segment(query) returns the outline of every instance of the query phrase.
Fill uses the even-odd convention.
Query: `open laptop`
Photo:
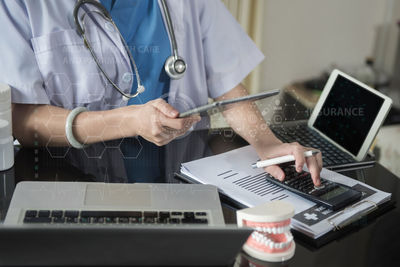
[[[210,185],[169,184],[121,184],[66,182],[20,182],[16,187],[5,219],[4,226],[0,227],[0,265],[57,265],[61,264],[102,265],[112,264],[123,265],[188,265],[227,264],[232,262],[252,230],[225,226],[217,188]]]
[[[335,170],[354,169],[370,166],[374,164],[374,159],[367,155],[368,151],[392,104],[392,100],[388,97],[344,73],[338,70],[334,70],[331,74],[313,111],[308,121],[296,121],[284,123],[276,127],[271,127],[274,133],[284,142],[298,142],[304,146],[317,148],[322,151],[324,167]]]

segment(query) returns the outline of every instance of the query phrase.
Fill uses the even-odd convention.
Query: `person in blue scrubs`
[[[127,105],[136,105],[143,104],[158,98],[162,98],[167,101],[167,97],[170,83],[170,79],[164,70],[164,64],[166,60],[171,54],[171,48],[166,26],[164,24],[160,8],[157,0],[137,0],[133,1],[115,0],[101,0],[102,5],[107,9],[126,42],[134,58],[141,77],[142,82],[147,90],[136,97],[129,100]],[[127,173],[128,180],[131,182],[161,182],[165,180],[163,176],[164,170],[164,149],[138,136],[138,140],[130,138],[124,140],[121,145],[122,152],[125,157],[125,166]],[[134,82],[132,88],[132,94],[135,92],[137,84]]]
[[[201,119],[198,115],[183,119],[178,117],[180,112],[208,103],[209,98],[220,100],[247,95],[246,89],[240,82],[264,59],[263,55],[220,1],[216,0],[176,1],[165,1],[169,8],[180,55],[185,58],[188,66],[184,76],[178,80],[169,80],[163,69],[164,60],[172,54],[168,36],[158,1],[152,0],[121,1],[99,0],[108,10],[131,50],[146,90],[139,97],[127,101],[115,90],[109,87],[81,37],[77,33],[73,13],[76,2],[71,0],[56,1],[2,0],[0,4],[0,27],[5,34],[0,39],[0,60],[0,82],[7,84],[12,88],[13,118],[13,133],[23,146],[73,146],[77,148],[122,138],[121,150],[131,160],[126,160],[128,175],[131,182],[142,181],[158,181],[163,172],[163,156],[161,147],[184,134]],[[258,109],[248,104],[242,104],[223,112],[224,117],[233,129],[254,147],[261,160],[290,154],[296,158],[296,167],[299,172],[306,163],[311,173],[315,185],[319,185],[319,174],[322,168],[322,159],[320,153],[314,157],[304,158],[303,152],[309,150],[296,143],[284,144],[274,136]],[[110,65],[112,79],[126,93],[137,87],[137,82],[123,78],[133,74],[129,59],[121,46],[115,31],[106,21],[100,21],[88,31],[95,45],[101,49],[100,60],[109,59],[115,63]],[[279,166],[270,166],[265,170],[280,180],[284,180],[284,173]],[[73,116],[72,127],[66,127],[68,116],[85,107],[85,111]],[[144,146],[138,159],[134,159],[140,149],[139,142]],[[111,41],[103,35],[113,36]],[[93,7],[86,6],[87,11]]]

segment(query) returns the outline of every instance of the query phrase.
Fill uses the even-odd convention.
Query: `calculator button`
[[[308,195],[310,191],[313,190],[313,187],[305,187],[303,190],[303,192],[307,193]]]
[[[326,187],[323,185],[319,185],[321,186],[314,186],[315,189],[318,190],[324,189]]]
[[[317,197],[324,194],[325,193],[324,190],[319,190],[313,189],[313,190],[309,192],[309,194]]]
[[[313,182],[311,181],[313,180],[309,181],[305,184],[305,187],[313,187]]]

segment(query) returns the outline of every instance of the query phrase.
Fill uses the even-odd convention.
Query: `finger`
[[[192,120],[187,123],[183,129],[179,130],[174,130],[175,138],[179,136],[183,135],[190,129],[191,129],[192,126],[201,120],[202,119],[193,118]]]
[[[153,101],[152,100],[152,105],[155,107],[162,113],[166,116],[172,118],[176,118],[179,113],[178,111],[162,99],[157,99]]]
[[[318,166],[320,170],[321,171],[323,167],[323,163],[322,156],[321,152],[319,153],[316,155],[315,154],[316,161],[317,159]]]
[[[160,147],[166,145],[172,141],[174,139],[172,138],[170,139],[163,139],[159,141],[154,142],[154,144]]]
[[[163,136],[165,136],[169,138],[174,139],[179,136],[183,135],[186,131],[185,129],[179,130],[178,130],[171,128],[167,127],[163,127]]]
[[[175,136],[172,131],[169,132],[164,129],[166,128],[160,127],[158,134],[153,136],[154,139],[156,144],[159,146],[165,145],[166,144],[173,140],[175,137]]]
[[[320,150],[310,147],[306,147],[306,150],[313,151],[318,151],[319,153],[313,156],[316,158],[318,165],[318,166],[321,172],[323,165],[322,154]]]
[[[173,136],[169,136],[165,134],[160,130],[159,133],[153,134],[149,136],[147,135],[142,135],[143,138],[152,143],[158,146],[162,146],[168,143],[172,140],[173,140]]]
[[[314,185],[319,186],[320,184],[320,169],[318,165],[317,159],[314,157],[307,157],[306,160],[308,169],[311,174],[311,177],[313,181]]]
[[[201,121],[201,116],[199,115],[193,115],[188,118],[191,118],[197,122]]]
[[[292,153],[295,158],[295,162],[296,170],[297,172],[301,172],[305,163],[304,150],[304,148],[297,144],[296,143],[293,147]]]
[[[185,131],[191,127],[194,123],[198,122],[198,118],[194,117],[182,118],[177,118],[173,119],[168,117],[162,116],[160,116],[160,121],[162,126],[165,127],[175,130],[179,131],[183,130]]]
[[[275,178],[281,181],[283,181],[285,177],[285,173],[283,171],[280,167],[276,165],[272,165],[265,168],[263,169]]]

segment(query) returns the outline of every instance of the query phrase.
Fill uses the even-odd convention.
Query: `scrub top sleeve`
[[[7,84],[12,88],[12,103],[35,104],[50,104],[49,99],[43,87],[43,82],[30,41],[32,37],[30,26],[30,22],[23,1],[9,0],[0,1],[0,32],[4,33],[0,40],[0,82]]]
[[[204,5],[202,25],[203,31],[202,41],[203,43],[205,67],[206,71],[208,91],[210,98],[216,98],[226,93],[238,85],[264,58],[264,56],[254,43],[248,36],[238,23],[225,7],[223,3],[219,1],[205,1]]]

